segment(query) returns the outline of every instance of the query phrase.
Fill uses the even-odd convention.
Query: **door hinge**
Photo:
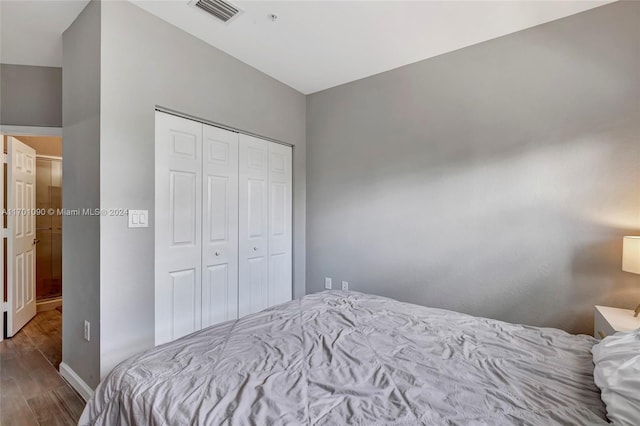
[[[2,228],[2,238],[8,238],[9,234],[9,229],[7,228]]]
[[[8,155],[7,153],[3,153],[3,162],[4,164],[8,164]]]
[[[8,302],[2,302],[2,312],[8,312],[9,308]]]

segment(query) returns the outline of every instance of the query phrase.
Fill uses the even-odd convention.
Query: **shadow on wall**
[[[635,277],[620,270],[622,236],[640,227],[640,51],[636,48],[640,39],[640,3],[620,2],[308,96],[307,292],[321,291],[324,276],[348,280],[352,289],[392,297],[404,301],[520,323],[559,327],[568,331],[591,332],[593,304],[634,305],[625,298]]]
[[[339,265],[336,255],[351,260],[327,275],[353,280],[353,288],[414,302],[512,321],[544,326],[553,326],[576,332],[590,333],[593,302],[604,303],[602,293],[595,291],[606,277],[624,277],[620,264],[619,246],[639,207],[638,198],[629,187],[619,185],[626,175],[638,179],[638,172],[631,167],[637,161],[620,144],[615,131],[605,134],[594,132],[589,136],[576,134],[572,141],[560,138],[554,143],[533,144],[521,152],[512,151],[511,158],[477,159],[402,173],[394,172],[387,176],[375,176],[376,171],[368,173],[369,181],[348,180],[331,202],[314,211],[322,215],[321,221],[331,225],[340,236],[340,244],[319,249],[329,254],[327,264]],[[584,247],[600,247],[605,243],[614,246],[590,251]],[[581,272],[576,265],[587,266],[591,271]]]
[[[622,238],[612,236],[640,233],[640,230],[611,228],[584,223],[584,229],[591,228],[591,234],[602,234],[602,241],[585,243],[583,247],[576,241],[577,248],[569,260],[566,281],[556,278],[546,277],[547,281],[529,283],[532,289],[548,288],[550,292],[555,291],[559,300],[565,301],[563,305],[556,305],[549,311],[550,302],[547,296],[541,297],[532,294],[516,303],[501,306],[492,313],[497,317],[517,317],[523,305],[539,304],[540,318],[536,325],[555,327],[562,323],[561,328],[576,333],[593,335],[593,309],[594,303],[602,305],[633,309],[640,303],[640,277],[621,271],[622,247]]]
[[[586,334],[593,334],[593,327],[584,327],[585,322],[593,321],[593,309],[589,309],[589,305],[594,299],[601,305],[633,309],[640,303],[640,276],[626,272],[621,270],[622,254],[622,237],[587,245],[576,252],[572,264],[572,283],[570,296],[575,302],[569,309],[574,315],[575,320],[569,324],[570,328]],[[602,234],[609,235],[640,235],[640,229],[605,229]]]

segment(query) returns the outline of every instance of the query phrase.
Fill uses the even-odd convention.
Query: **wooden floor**
[[[0,342],[0,426],[43,425],[76,425],[85,403],[57,372],[61,359],[61,312],[56,309],[38,313],[34,319],[12,338]]]

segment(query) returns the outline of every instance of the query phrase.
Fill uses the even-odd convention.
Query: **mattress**
[[[560,330],[518,325],[400,302],[387,298],[352,292],[328,291],[307,296],[240,319],[208,328],[135,356],[116,367],[99,386],[83,412],[80,425],[123,425],[419,425],[589,425],[606,424],[605,408],[593,380],[593,365],[590,350],[595,340],[589,336],[569,334]]]

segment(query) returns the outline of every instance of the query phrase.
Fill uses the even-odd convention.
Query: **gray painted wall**
[[[0,124],[5,125],[56,127],[62,127],[62,68],[5,64],[0,64]]]
[[[63,205],[64,209],[87,208],[98,208],[100,204],[100,4],[92,1],[63,35],[63,112]],[[64,273],[63,288],[64,301],[63,322],[63,360],[89,385],[95,388],[100,378],[100,231],[100,216],[63,216],[63,269]],[[91,342],[83,340],[83,320],[91,321]]]
[[[640,299],[639,276],[621,272],[621,236],[640,231],[640,2],[619,2],[308,96],[307,103],[307,292],[322,291],[324,276],[350,281],[350,288],[407,301],[520,323],[558,327],[569,331],[592,333],[593,304],[633,307]]]
[[[154,107],[158,105],[294,144],[295,214],[295,296],[304,294],[305,165],[305,96],[127,2],[102,2],[101,89],[100,203],[103,208],[149,209],[151,219],[149,229],[127,229],[127,217],[103,217],[101,221],[100,243],[101,319],[101,374],[105,374],[119,361],[153,345],[154,333],[154,214]]]

